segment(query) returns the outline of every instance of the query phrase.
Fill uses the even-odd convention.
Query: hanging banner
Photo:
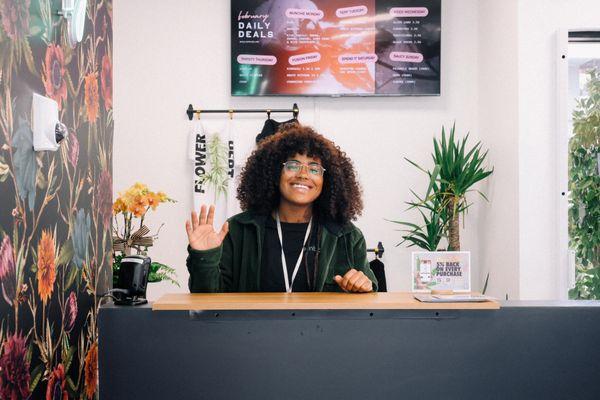
[[[277,95],[348,96],[440,95],[441,0],[289,0],[231,0],[231,95],[244,96]]]
[[[442,252],[412,252],[412,291],[426,293],[432,290],[440,291],[471,292],[471,283],[470,252],[466,251],[454,252],[450,251]]]

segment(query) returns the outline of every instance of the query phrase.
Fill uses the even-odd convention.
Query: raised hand
[[[215,209],[214,205],[211,205],[207,213],[207,207],[203,204],[200,210],[200,214],[199,218],[194,210],[191,214],[191,220],[185,222],[186,230],[190,247],[195,250],[208,250],[219,247],[222,243],[228,231],[228,222],[225,222],[219,232],[215,231],[213,226]]]
[[[350,292],[361,293],[371,292],[373,288],[371,280],[361,271],[351,268],[343,277],[337,274],[334,278],[339,287],[346,292]]]

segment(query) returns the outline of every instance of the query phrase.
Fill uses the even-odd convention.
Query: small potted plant
[[[150,231],[144,223],[147,212],[156,209],[160,204],[168,202],[174,203],[175,201],[162,192],[152,192],[145,184],[136,183],[123,193],[120,193],[113,205],[113,213],[115,217],[115,223],[113,229],[113,285],[117,283],[122,258],[131,254],[135,250],[135,254],[146,255],[148,248],[152,246],[157,238],[160,228],[155,235],[148,235]],[[174,269],[164,264],[157,262],[152,262],[150,268],[148,279],[148,283],[167,281],[179,286]],[[122,215],[123,225],[119,225],[119,215]]]
[[[417,209],[424,223],[420,224],[404,221],[390,221],[404,226],[402,240],[398,245],[408,242],[408,247],[416,246],[428,252],[445,251],[458,253],[453,257],[460,258],[460,216],[465,214],[472,204],[467,199],[467,194],[474,191],[487,200],[483,193],[473,188],[475,184],[485,179],[493,173],[493,168],[488,170],[483,165],[487,155],[487,151],[483,152],[481,142],[469,149],[467,148],[468,134],[463,138],[455,139],[455,125],[453,125],[448,138],[443,126],[441,139],[433,138],[434,151],[432,155],[435,167],[431,170],[425,169],[409,159],[405,159],[428,176],[429,183],[425,196],[420,196],[411,190],[415,200],[406,202],[410,209]],[[414,289],[430,289],[437,283],[433,280],[428,280],[427,285],[423,284],[423,277],[429,274],[434,275],[438,272],[436,265],[431,265],[426,274],[421,273],[419,269],[421,264],[429,265],[427,260],[420,260],[418,252],[413,254],[413,264],[415,279]],[[440,247],[441,240],[446,238],[447,248]],[[484,294],[487,286],[488,276],[483,289]],[[471,268],[466,260],[466,269]],[[448,260],[450,256],[441,258]]]

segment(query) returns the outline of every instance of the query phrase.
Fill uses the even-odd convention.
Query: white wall
[[[600,27],[600,3],[596,0],[528,0],[519,2],[518,13],[519,49],[518,53],[519,67],[519,222],[520,297],[524,299],[536,299],[559,298],[565,294],[558,292],[557,266],[559,238],[557,212],[560,190],[557,185],[556,154],[557,133],[556,119],[557,107],[556,68],[558,60],[556,52],[556,33],[558,29],[596,28]]]
[[[365,212],[357,223],[364,233],[369,247],[381,240],[386,248],[385,259],[389,290],[405,290],[409,288],[410,250],[393,246],[400,241],[396,226],[383,219],[407,219],[403,202],[409,199],[409,188],[421,189],[426,184],[424,176],[402,159],[406,157],[429,166],[433,135],[439,134],[442,123],[449,127],[455,120],[460,133],[471,132],[474,144],[478,137],[479,86],[478,81],[478,2],[474,0],[444,1],[442,15],[442,93],[441,97],[373,98],[231,98],[230,93],[229,1],[179,0],[175,8],[171,2],[142,0],[115,1],[114,8],[114,100],[115,104],[114,181],[115,194],[136,181],[142,181],[154,188],[163,190],[179,201],[176,205],[161,206],[150,218],[152,228],[165,221],[159,241],[150,253],[153,258],[175,267],[181,283],[180,291],[186,291],[187,274],[185,263],[187,241],[183,226],[191,205],[191,170],[185,159],[188,125],[185,110],[189,102],[200,108],[257,107],[290,107],[296,100],[301,108],[300,121],[315,127],[342,147],[355,162],[364,190]],[[473,250],[474,288],[481,289],[479,269],[478,211],[476,207],[468,215],[462,242],[464,249]],[[254,137],[262,126],[264,116],[244,117],[239,129],[244,129]],[[171,285],[152,285],[149,295],[152,300],[162,293],[176,291]]]
[[[519,79],[517,54],[519,41],[517,25],[518,0],[481,0],[479,4],[479,42],[478,46],[479,62],[479,124],[481,139],[490,150],[489,154],[490,164],[494,166],[494,174],[483,186],[490,203],[482,202],[477,226],[480,242],[481,280],[489,273],[488,293],[499,298],[519,299],[519,269],[518,234],[519,230],[518,205],[519,194],[518,179],[519,162],[518,157],[518,107],[519,103],[518,88]]]

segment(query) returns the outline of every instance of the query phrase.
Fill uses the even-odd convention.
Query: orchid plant
[[[164,224],[160,226],[157,233],[153,235],[148,235],[149,230],[144,224],[146,214],[151,210],[155,210],[160,204],[168,202],[172,203],[176,202],[163,192],[152,192],[147,185],[137,182],[123,193],[119,193],[119,197],[115,201],[113,205],[113,212],[115,219],[113,242],[113,284],[117,283],[122,258],[131,254],[133,249],[138,254],[146,255],[148,248],[152,246],[158,237],[158,233]],[[175,270],[167,265],[157,262],[151,262],[148,282],[168,281],[178,286]],[[118,215],[122,215],[123,225],[118,224]]]

